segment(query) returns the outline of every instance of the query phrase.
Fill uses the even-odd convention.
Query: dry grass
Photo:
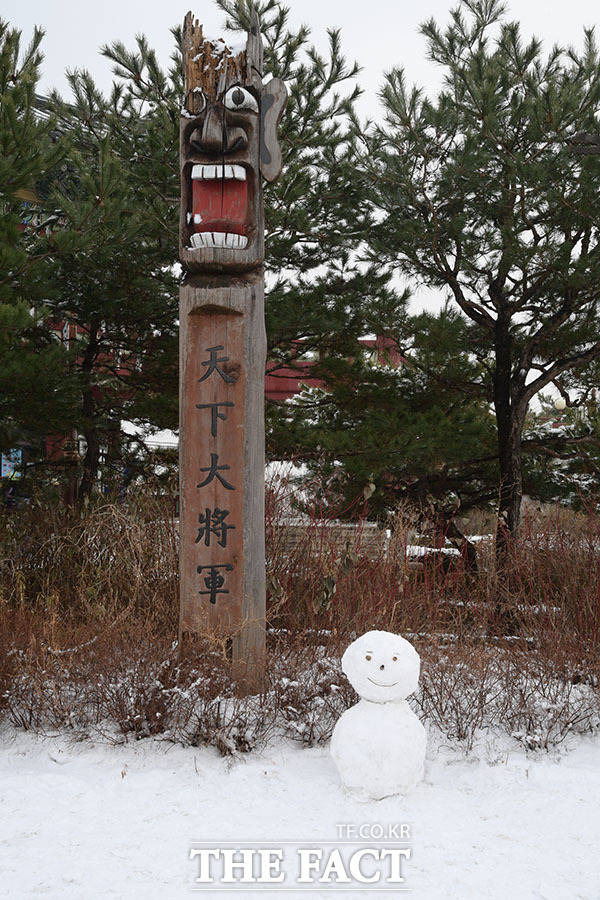
[[[309,745],[327,739],[339,714],[357,699],[339,669],[339,656],[353,635],[372,628],[395,630],[412,638],[424,660],[421,688],[414,702],[423,717],[468,748],[481,728],[501,728],[530,750],[559,745],[569,734],[595,731],[600,726],[600,522],[594,516],[544,522],[543,528],[528,527],[500,584],[489,545],[479,545],[479,574],[470,574],[460,558],[431,554],[416,562],[406,552],[415,525],[406,514],[397,514],[389,541],[375,541],[360,527],[340,539],[338,530],[310,516],[292,542],[286,536],[281,511],[290,505],[271,493],[267,521],[269,605],[269,658],[263,692],[251,697],[240,696],[230,672],[224,647],[208,635],[181,654],[177,645],[177,543],[171,503],[146,492],[123,503],[98,503],[76,516],[57,508],[35,505],[5,518],[0,525],[0,717],[19,727],[41,730],[68,728],[78,737],[98,735],[117,741],[154,735],[182,743],[214,745],[221,753],[247,752],[277,731]]]
[[[42,609],[49,620],[101,626],[119,616],[151,618],[158,629],[171,632],[176,622],[178,581],[177,562],[177,533],[172,515],[173,502],[148,492],[132,495],[126,503],[98,502],[78,512],[56,505],[36,503],[7,516],[0,523],[0,604],[12,608]]]

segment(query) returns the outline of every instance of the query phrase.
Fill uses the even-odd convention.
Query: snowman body
[[[344,713],[336,724],[331,741],[331,753],[345,790],[358,800],[378,800],[391,795],[409,793],[423,777],[426,743],[425,729],[405,699],[417,688],[420,665],[419,656],[410,643],[390,632],[368,632],[351,645],[342,658],[342,668],[360,697],[360,701]]]

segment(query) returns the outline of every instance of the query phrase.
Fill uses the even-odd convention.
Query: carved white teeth
[[[246,249],[249,240],[246,236],[233,233],[211,232],[203,232],[201,233],[193,233],[190,238],[191,242],[191,249],[201,249],[209,247],[236,249]]]
[[[192,168],[191,176],[192,180],[201,180],[228,179],[246,181],[246,171],[244,167],[240,165],[206,165],[194,164]]]

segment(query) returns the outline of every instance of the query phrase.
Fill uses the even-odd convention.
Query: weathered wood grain
[[[180,516],[181,632],[227,634],[233,636],[233,655],[239,667],[264,654],[265,636],[264,488],[264,373],[266,354],[262,274],[254,278],[234,280],[220,286],[183,285],[180,290]],[[229,521],[236,529],[228,532],[227,548],[198,546],[197,541],[199,512],[207,508],[230,509]],[[219,595],[214,605],[198,591],[206,589],[196,567],[212,563],[234,565],[234,570],[226,573],[229,595]],[[227,491],[216,477],[206,488],[198,489],[197,485],[203,476],[199,469],[208,466],[213,453],[218,454],[220,463],[231,467],[222,474],[236,490]],[[209,359],[208,347],[225,347],[218,355],[230,358],[220,366],[234,382],[227,383],[219,376],[199,382],[207,370],[201,364]],[[218,420],[216,438],[210,432],[210,410],[197,410],[197,404],[232,401],[236,406],[227,408],[227,421]]]
[[[184,108],[188,113],[196,115],[202,110],[205,98],[213,102],[229,85],[247,82],[246,50],[236,53],[230,50],[224,41],[213,41],[204,38],[202,26],[189,11],[185,18],[182,35],[184,78]]]

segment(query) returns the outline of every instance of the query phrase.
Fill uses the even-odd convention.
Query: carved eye
[[[225,107],[231,110],[251,110],[258,113],[258,105],[254,96],[247,90],[239,86],[234,86],[227,91],[223,100]]]
[[[370,656],[372,655],[366,655],[366,660],[369,661],[370,661],[372,657]]]
[[[195,87],[192,92],[193,96],[196,101],[196,112],[201,112],[205,108],[206,104],[206,98],[203,92],[199,87]]]

